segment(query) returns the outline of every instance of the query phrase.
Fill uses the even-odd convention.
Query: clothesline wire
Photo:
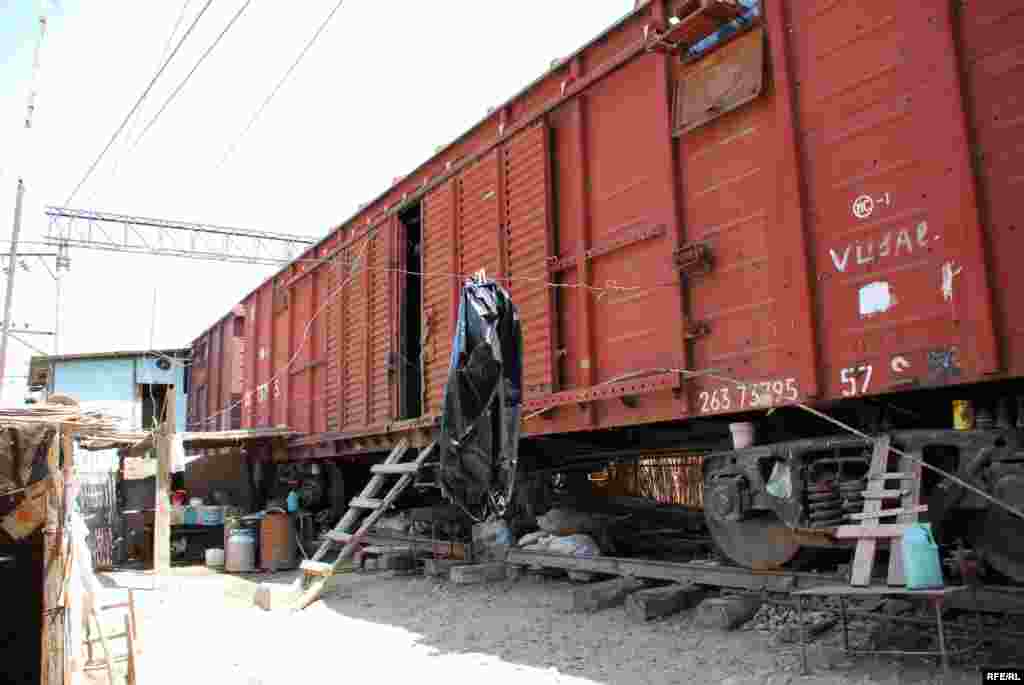
[[[350,285],[355,278],[366,270],[375,270],[364,261],[372,240],[372,234],[364,238],[360,254],[348,262],[352,269],[347,279],[327,295],[317,310],[306,323],[302,335],[293,355],[264,385],[269,389],[294,363],[312,336],[312,325],[343,290]],[[1022,519],[1024,514],[1021,510],[987,493],[957,476],[929,463],[922,458],[890,446],[890,452],[904,457],[974,493],[993,504]],[[603,382],[599,386],[654,373],[677,373],[688,378],[704,377],[716,379],[737,386],[749,385],[750,381],[742,381],[722,374],[716,370],[698,370],[672,368],[629,373]],[[794,406],[874,444],[874,438],[843,422],[801,402],[791,402],[788,406]],[[630,292],[647,289],[643,286],[621,286],[611,281],[604,287],[581,284],[563,284],[544,281],[546,287],[558,287],[583,288],[603,294],[611,291]],[[443,274],[410,271],[396,268],[383,267],[382,271],[432,278],[436,277],[469,278],[464,274],[453,273]],[[206,422],[215,419],[244,404],[254,391],[250,389],[242,395],[244,399],[236,401],[223,410],[205,418]],[[492,279],[497,282],[519,280],[544,280],[523,276]],[[547,408],[526,416],[521,420],[526,421],[551,409]],[[337,272],[346,260],[334,260],[333,267]],[[182,363],[160,354],[174,363]]]

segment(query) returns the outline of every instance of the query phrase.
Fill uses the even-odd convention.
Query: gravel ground
[[[377,682],[472,683],[618,683],[746,685],[750,683],[859,685],[940,682],[935,664],[921,658],[860,657],[851,661],[840,652],[838,628],[827,632],[809,648],[813,676],[800,676],[798,645],[781,643],[772,625],[780,623],[777,615],[764,611],[742,630],[725,633],[693,626],[691,611],[641,625],[631,621],[621,607],[586,615],[570,611],[571,582],[528,575],[518,580],[474,586],[457,586],[425,577],[388,577],[387,573],[345,575],[331,594],[298,614],[261,611],[250,603],[258,581],[286,585],[295,574],[233,576],[192,568],[175,570],[163,590],[153,590],[151,575],[125,572],[103,575],[111,600],[134,587],[140,625],[139,684],[188,682],[230,685],[276,685],[280,683],[336,681],[355,675],[375,678]],[[976,671],[960,669],[952,682],[979,683]]]

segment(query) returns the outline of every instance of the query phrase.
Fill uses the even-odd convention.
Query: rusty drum
[[[295,568],[296,564],[296,547],[294,525],[290,516],[284,512],[277,510],[268,512],[262,521],[260,530],[261,568],[272,571]]]

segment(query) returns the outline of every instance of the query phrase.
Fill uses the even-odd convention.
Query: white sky
[[[132,137],[122,136],[72,204],[79,208],[320,236],[408,172],[547,69],[552,60],[574,51],[632,9],[633,0],[441,0],[436,2],[348,0],[225,167],[214,171],[222,156],[334,4],[335,0],[254,1],[134,152]],[[33,130],[23,128],[41,0],[0,0],[0,238],[10,240],[16,180],[21,175],[27,187],[21,240],[41,240],[48,227],[44,206],[62,204],[160,66],[167,41],[185,0],[62,0],[52,9],[42,54]],[[155,287],[155,347],[183,347],[273,271],[267,267],[72,250],[72,265],[64,280],[61,354],[149,348]],[[138,133],[244,1],[215,0],[126,131]],[[18,272],[14,302],[14,326],[54,330],[55,285],[43,265],[31,258],[28,272]],[[24,377],[32,352],[12,339],[9,349],[8,374]],[[206,0],[190,0],[177,40]],[[5,399],[21,398],[26,379],[10,378]],[[34,335],[28,340],[51,352],[52,338]],[[48,246],[25,244],[20,251],[52,251]]]

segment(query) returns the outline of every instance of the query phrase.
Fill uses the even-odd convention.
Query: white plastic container
[[[744,449],[753,445],[755,437],[755,428],[753,423],[744,422],[738,423],[730,423],[729,426],[732,436],[734,445],[734,449]]]
[[[205,551],[205,560],[207,567],[214,568],[220,568],[224,566],[225,562],[225,550],[218,548],[212,548]]]

